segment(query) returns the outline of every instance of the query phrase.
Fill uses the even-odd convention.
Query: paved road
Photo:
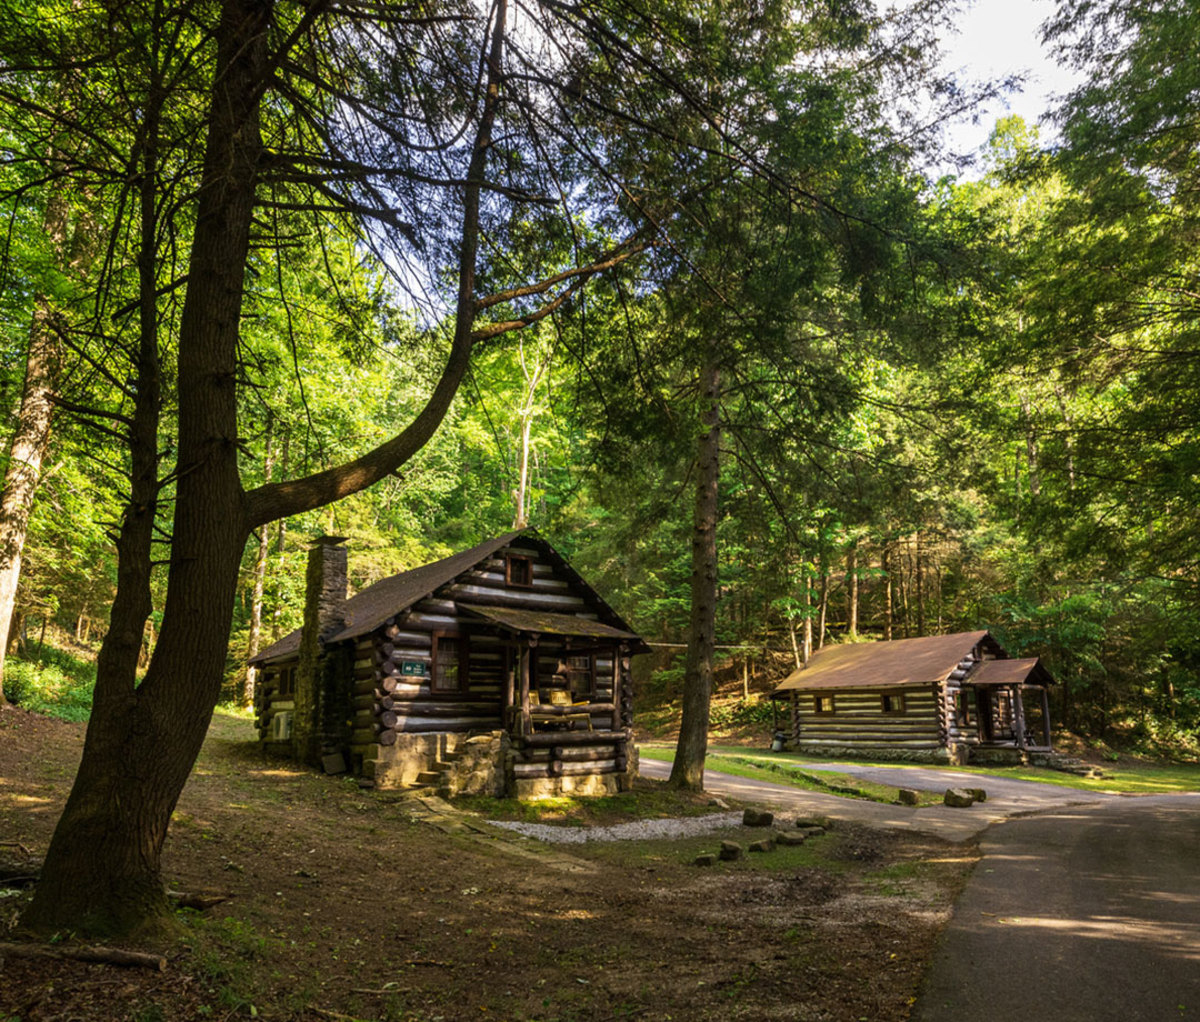
[[[1106,803],[1122,797],[1067,788],[1062,786],[997,778],[982,775],[930,770],[916,767],[876,768],[837,764],[837,772],[886,773],[885,784],[939,791],[952,786],[983,787],[988,793],[988,802],[961,809],[934,806],[917,809],[858,800],[705,770],[705,789],[713,794],[768,806],[783,812],[826,815],[834,819],[860,822],[873,826],[930,833],[954,842],[972,839],[993,823],[1002,822],[1014,814],[1084,803]],[[640,770],[645,777],[664,779],[669,776],[670,763],[641,757]],[[832,764],[822,763],[821,769],[833,769]]]
[[[1200,1019],[1200,793],[1126,799],[1053,811],[992,827],[981,842],[983,857],[957,904],[912,1017],[915,1022],[1027,1022],[1034,1017],[1066,1022],[1131,1022]]]

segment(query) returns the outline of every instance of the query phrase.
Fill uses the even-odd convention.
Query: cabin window
[[[293,696],[295,691],[295,686],[296,666],[290,666],[280,669],[278,677],[277,695],[282,696]]]
[[[515,555],[508,555],[505,559],[505,580],[507,586],[519,588],[533,588],[533,568],[531,558]]]
[[[884,714],[898,715],[906,713],[905,698],[903,694],[898,693],[896,694],[885,694],[881,695],[881,707]]]
[[[465,639],[452,633],[434,633],[433,638],[431,656],[431,691],[435,693],[459,692],[466,690],[468,682],[468,668],[467,643]]]
[[[968,690],[960,690],[955,693],[955,718],[956,724],[960,727],[969,727],[973,722],[973,716],[971,708]]]
[[[567,650],[561,659],[556,673],[565,677],[567,687],[574,697],[591,697],[595,690],[596,670],[596,656],[594,652],[579,653]]]
[[[813,712],[819,714],[831,714],[835,712],[835,700],[833,695],[830,694],[826,695],[813,695]]]

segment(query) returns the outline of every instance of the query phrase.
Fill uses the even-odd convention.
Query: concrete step
[[[442,773],[435,771],[423,771],[418,773],[415,779],[415,783],[420,786],[431,786],[439,784],[442,778]]]

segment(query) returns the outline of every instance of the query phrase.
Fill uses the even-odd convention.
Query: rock
[[[775,846],[775,841],[772,837],[767,837],[754,842],[748,845],[748,852],[769,852],[773,850]]]
[[[749,827],[761,827],[770,826],[774,820],[774,816],[772,812],[753,808],[745,808],[743,816],[743,825]]]
[[[796,828],[797,832],[802,834],[807,838],[811,838],[819,836],[825,833],[825,829],[821,827],[813,826]]]
[[[794,822],[793,826],[798,829],[810,827],[817,827],[826,830],[830,830],[834,828],[834,822],[831,818],[823,816],[808,816],[806,817],[798,817]]]
[[[920,800],[920,792],[916,790],[902,788],[898,790],[898,800],[900,804],[912,806],[918,805]]]
[[[699,866],[712,866],[716,864],[718,856],[714,853],[701,853],[694,859],[694,865]]]
[[[719,856],[721,860],[728,861],[734,861],[742,859],[745,853],[742,845],[737,842],[731,841],[722,841]]]
[[[801,845],[806,841],[809,835],[807,832],[798,830],[788,830],[779,832],[774,836],[778,844],[788,846]]]
[[[985,789],[978,788],[965,789],[970,792],[976,802],[987,802],[987,794]]]
[[[971,790],[962,788],[952,788],[946,790],[943,797],[943,804],[949,807],[962,808],[969,807],[974,803],[975,799]]]
[[[717,797],[713,797],[708,801],[708,805],[726,810],[730,809],[728,803]]]

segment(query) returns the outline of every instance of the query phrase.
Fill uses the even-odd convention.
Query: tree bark
[[[56,314],[49,298],[45,294],[36,296],[29,336],[25,378],[17,424],[11,443],[0,502],[0,625],[8,636],[14,615],[22,558],[34,497],[51,434],[54,398],[62,357],[62,348],[54,321]],[[66,248],[68,202],[60,184],[53,191],[48,203],[43,225],[61,264]],[[4,704],[3,671],[8,642],[0,646],[0,704]]]
[[[847,636],[852,641],[857,640],[858,626],[858,596],[857,541],[851,543],[847,551],[847,581],[848,585],[847,622]]]
[[[915,533],[914,552],[915,595],[917,635],[923,637],[926,633],[924,578],[924,561],[921,543],[921,534],[919,530]]]
[[[719,412],[720,378],[715,340],[707,338],[704,348],[704,358],[700,373],[702,400],[701,424],[705,427],[698,441],[697,478],[693,526],[691,592],[691,611],[680,732],[669,782],[672,786],[702,791],[707,744],[713,676],[717,571],[716,534],[718,502],[720,418]]]
[[[889,642],[893,637],[893,581],[891,571],[891,541],[885,541],[882,547],[881,556],[881,569],[884,579],[883,639]]]
[[[252,660],[258,653],[260,644],[265,577],[269,551],[269,530],[264,524],[259,530],[259,540],[254,567],[247,656],[247,661]],[[253,704],[254,692],[258,671],[256,667],[247,666],[241,697],[242,707],[248,707]],[[271,482],[274,463],[274,450],[272,442],[272,423],[268,419],[264,456],[264,482]]]

